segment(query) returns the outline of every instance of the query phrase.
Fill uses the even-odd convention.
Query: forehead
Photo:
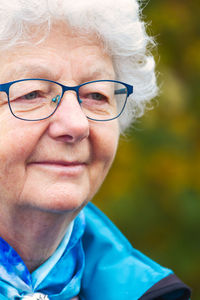
[[[111,57],[106,52],[100,39],[93,33],[84,34],[79,31],[71,30],[66,24],[61,23],[57,24],[54,24],[48,36],[43,41],[36,45],[37,40],[35,36],[31,42],[11,49],[5,52],[1,52],[0,57],[1,71],[0,69],[1,83],[29,77],[34,77],[45,78],[55,80],[76,80],[80,82],[96,79],[114,79],[114,71]]]

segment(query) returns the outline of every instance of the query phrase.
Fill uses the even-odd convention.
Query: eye
[[[87,95],[87,98],[98,101],[106,101],[107,97],[100,93],[96,93],[98,92],[94,93],[91,93]]]
[[[38,91],[33,91],[27,94],[22,97],[23,98],[27,100],[31,100],[37,98],[39,95]]]

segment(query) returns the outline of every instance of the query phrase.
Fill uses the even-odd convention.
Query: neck
[[[0,230],[0,235],[15,249],[22,259],[31,273],[33,271],[38,267],[50,257],[54,252],[62,240],[69,225],[75,216],[75,214],[71,212],[61,214],[37,211],[35,211],[25,208],[27,209],[15,209],[8,214],[5,210],[1,211]]]

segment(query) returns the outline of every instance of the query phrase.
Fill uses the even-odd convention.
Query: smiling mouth
[[[82,173],[86,166],[86,163],[81,162],[77,161],[70,162],[64,161],[41,161],[37,162],[33,162],[28,165],[38,167],[41,169],[45,170],[49,172],[53,171],[54,172],[60,173],[62,175],[78,176],[79,175]]]
[[[32,164],[44,165],[48,165],[63,166],[72,166],[82,165],[86,164],[78,161],[69,162],[65,161],[40,161],[38,162],[33,162]]]

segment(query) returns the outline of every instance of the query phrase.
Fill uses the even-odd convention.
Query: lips
[[[78,161],[41,161],[37,162],[33,162],[30,164],[46,165],[50,165],[65,166],[71,166],[84,165],[85,163]]]
[[[60,175],[67,176],[76,176],[81,175],[84,170],[86,166],[86,163],[79,161],[75,161],[51,160],[45,161],[47,160],[43,161],[32,162],[28,165],[32,167],[37,167],[41,170],[45,171],[46,172],[52,172],[56,173]]]

